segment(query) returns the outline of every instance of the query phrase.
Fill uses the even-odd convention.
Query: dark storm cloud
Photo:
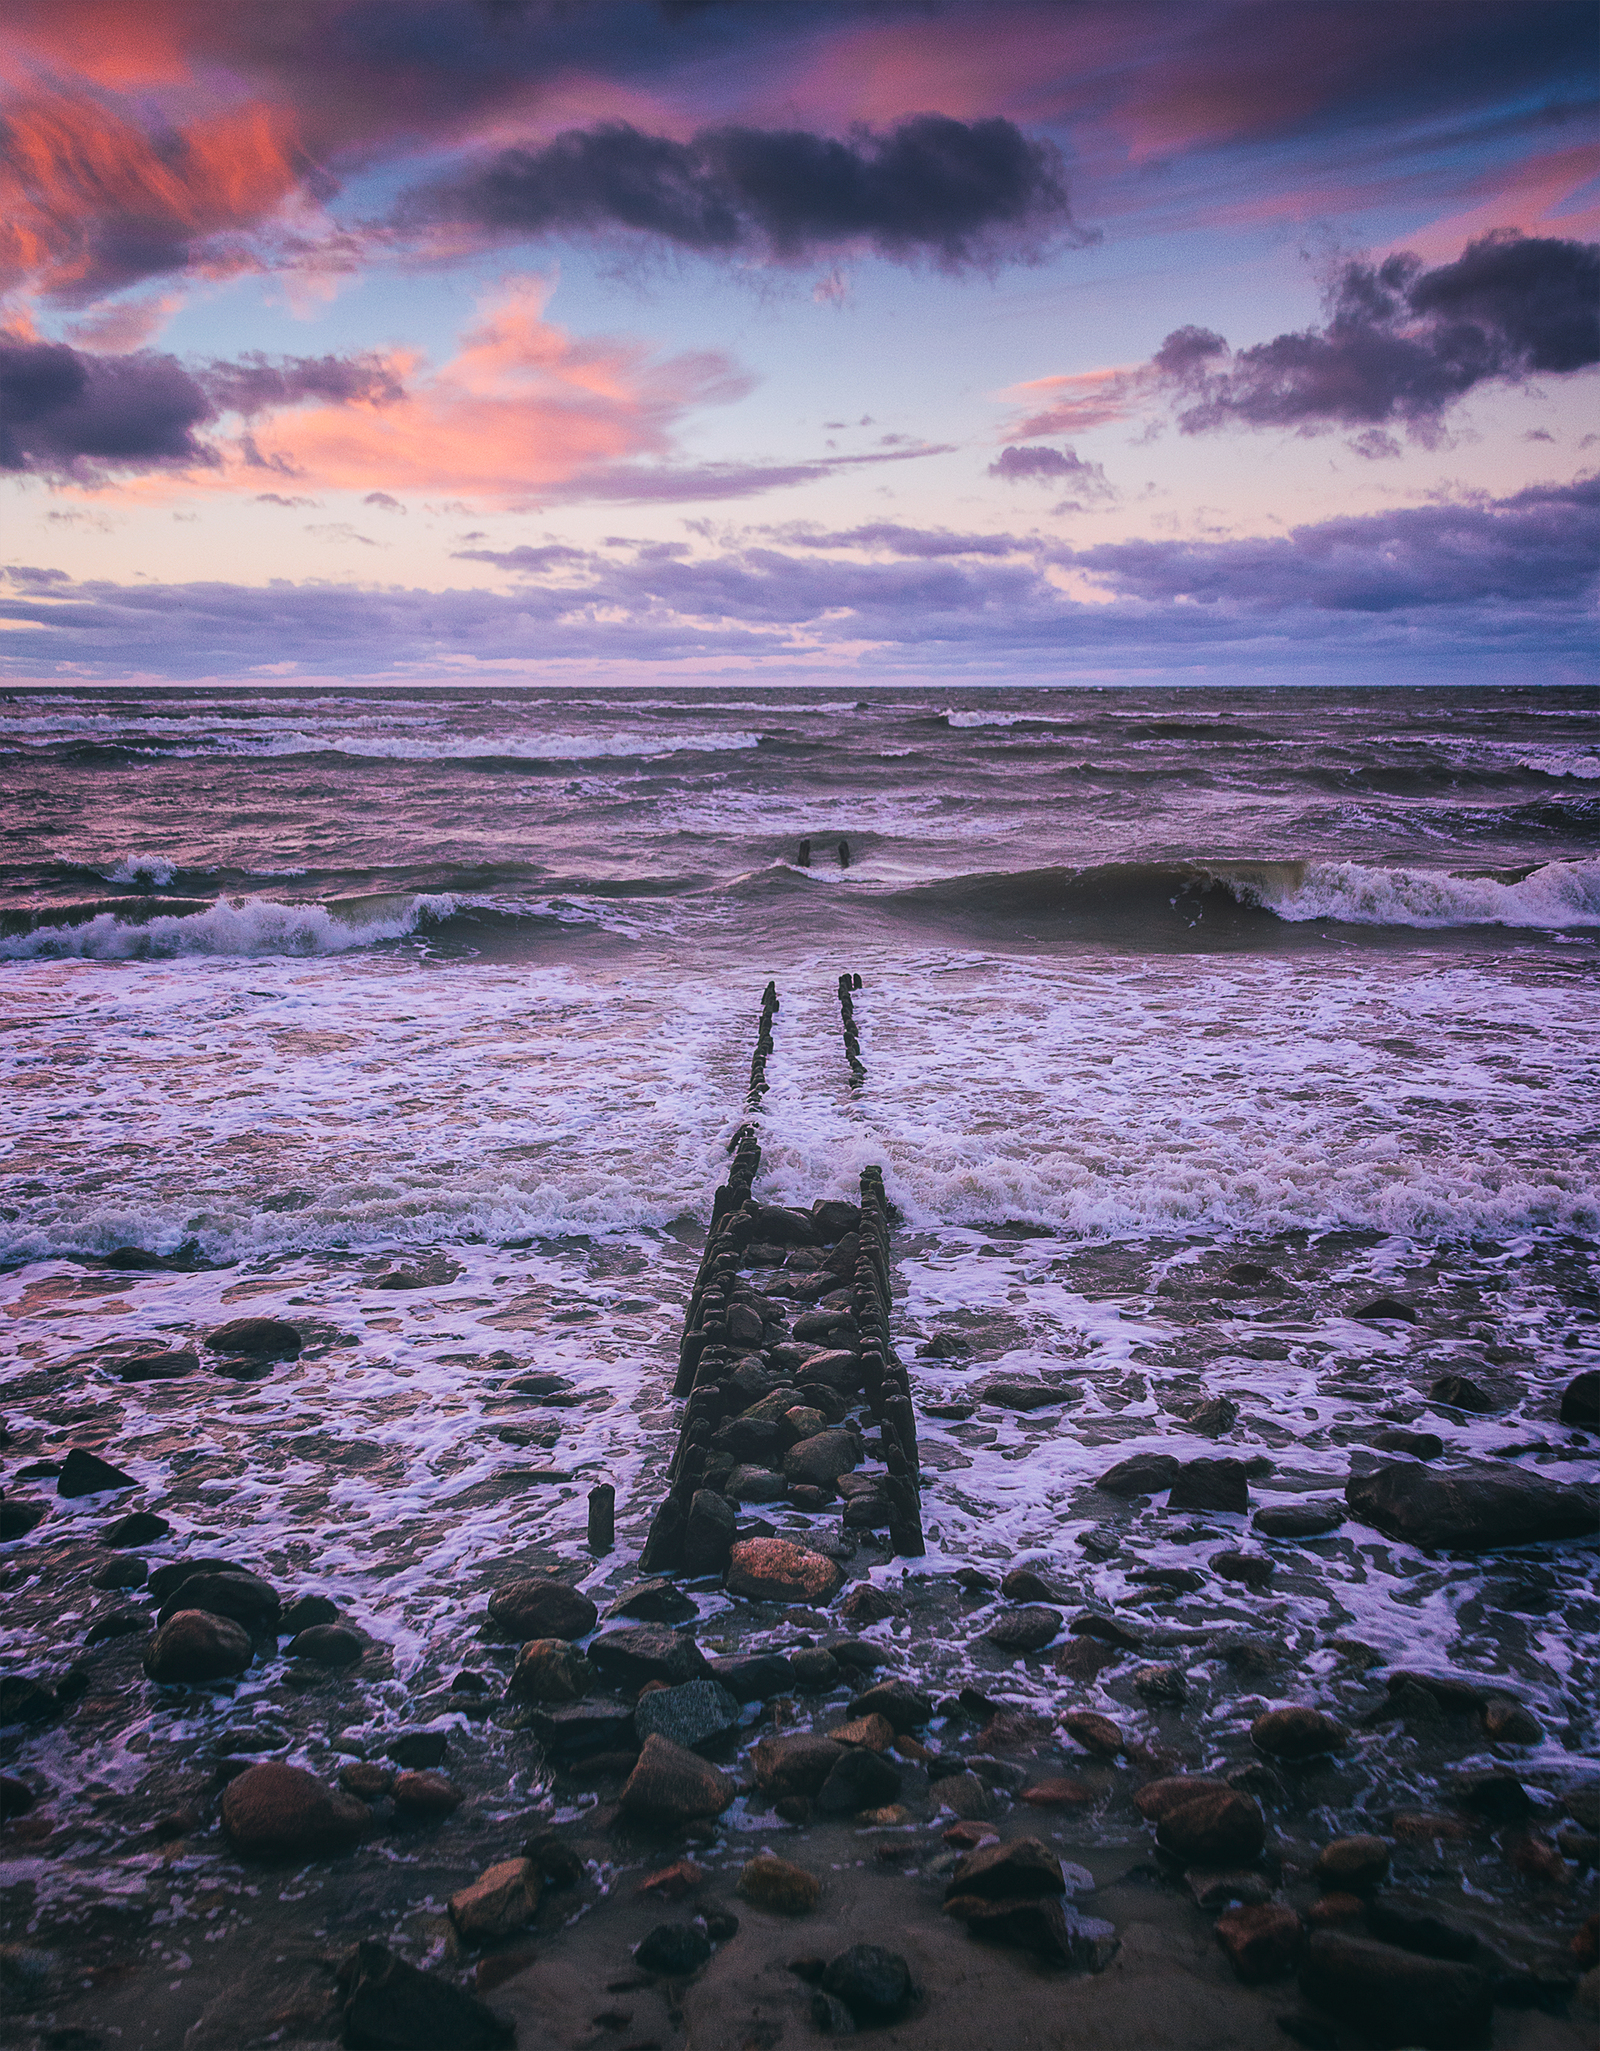
[[[630,231],[706,255],[754,254],[789,263],[860,243],[897,262],[929,257],[947,271],[1036,256],[1054,242],[1075,236],[1059,153],[1000,117],[970,123],[925,113],[880,134],[858,129],[847,141],[808,131],[726,127],[703,130],[687,144],[618,122],[565,133],[540,148],[514,147],[415,197],[409,212],[521,238]]]
[[[1378,264],[1347,264],[1330,291],[1327,323],[1231,353],[1222,336],[1201,328],[1186,327],[1169,335],[1150,366],[1157,380],[1177,396],[1182,431],[1196,434],[1232,425],[1293,427],[1312,433],[1329,427],[1376,428],[1398,421],[1426,440],[1447,408],[1486,381],[1519,382],[1538,374],[1563,375],[1600,361],[1600,245],[1502,231],[1470,244],[1457,261],[1430,270],[1408,252]],[[1376,443],[1366,453],[1390,453]]]
[[[75,584],[51,569],[14,570],[0,605],[0,660],[12,677],[52,674],[66,661],[81,675],[250,676],[266,651],[322,675],[461,674],[465,662],[738,660],[779,668],[824,657],[865,671],[1063,677],[1075,663],[1115,669],[1247,663],[1259,673],[1356,679],[1505,674],[1512,660],[1536,677],[1587,662],[1600,531],[1600,478],[1493,499],[1424,506],[1306,526],[1285,537],[1215,542],[1133,541],[1077,550],[998,537],[1011,560],[949,560],[948,537],[892,528],[873,530],[889,560],[848,560],[795,538],[783,549],[745,540],[696,557],[679,545],[637,547],[625,558],[559,546],[479,553],[517,576],[512,591],[357,590],[324,584]],[[1052,577],[1065,568],[1093,577],[1108,602],[1078,603]],[[850,532],[826,539],[855,551],[861,544]]]
[[[173,357],[144,351],[117,358],[83,354],[64,345],[0,340],[0,469],[67,474],[91,465],[125,470],[215,465],[218,456],[196,438],[196,429],[215,417],[215,407],[201,383]]]
[[[171,355],[148,351],[112,356],[81,352],[68,346],[0,337],[0,470],[58,476],[218,466],[220,453],[198,433],[231,411],[247,415],[313,400],[325,403],[382,402],[400,395],[400,385],[375,357],[267,358],[259,354],[191,369]]]

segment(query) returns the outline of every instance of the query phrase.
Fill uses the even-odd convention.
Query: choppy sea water
[[[1139,1449],[1270,1458],[1256,1502],[1335,1496],[1386,1425],[1439,1432],[1450,1450],[1593,1479],[1595,1442],[1556,1424],[1559,1389],[1600,1358],[1596,972],[1600,925],[1600,702],[1580,692],[1164,692],[774,693],[26,693],[0,707],[0,1019],[5,1031],[0,1239],[6,1490],[20,1468],[90,1444],[133,1474],[176,1530],[150,1564],[198,1550],[252,1562],[287,1591],[325,1591],[390,1649],[389,1668],[293,1735],[293,1756],[326,1769],[340,1730],[382,1734],[470,1659],[487,1586],[505,1559],[579,1562],[596,1592],[625,1577],[659,1493],[677,1422],[670,1391],[684,1299],[743,1096],[761,984],[781,989],[758,1193],[783,1202],[852,1194],[860,1167],[879,1161],[899,1213],[897,1335],[920,1404],[952,1409],[993,1369],[1060,1382],[1060,1409],[920,1420],[929,1575],[1035,1561],[1078,1597],[1181,1631],[1243,1630],[1282,1648],[1282,1666],[1245,1687],[1191,1648],[1187,1710],[1150,1708],[1115,1673],[1073,1696],[1203,1760],[1235,1759],[1261,1702],[1310,1697],[1349,1714],[1352,1640],[1395,1663],[1513,1679],[1546,1731],[1517,1767],[1552,1796],[1595,1763],[1595,1551],[1582,1543],[1472,1562],[1426,1556],[1354,1524],[1285,1558],[1263,1595],[1225,1581],[1153,1603],[1128,1578],[1141,1565],[1204,1566],[1248,1521],[1116,1508],[1088,1484]],[[15,1740],[80,1833],[25,1875],[37,1916],[146,1885],[145,1811],[219,1729],[278,1702],[264,1669],[229,1703],[129,1710]],[[50,1560],[111,1513],[90,1497],[5,1549],[7,1666],[58,1668],[117,1598],[50,1574]],[[187,1341],[246,1309],[293,1318],[307,1349],[264,1381],[123,1385],[101,1349],[134,1340]],[[936,1632],[882,1630],[909,1672],[1041,1707],[1064,1694],[1047,1661],[1008,1662],[979,1638],[982,1604]],[[1340,1768],[1327,1811],[1344,1826],[1440,1798],[1440,1753],[1381,1729]],[[596,1566],[582,1549],[583,1493],[601,1477],[618,1487],[619,1553]],[[865,1085],[850,1084],[833,986],[857,971]],[[529,1367],[558,1369],[586,1400],[550,1411],[508,1388]],[[1428,1388],[1458,1370],[1493,1392],[1489,1414],[1439,1409]],[[1187,1435],[1183,1412],[1211,1395],[1238,1406],[1225,1443]],[[704,1641],[743,1649],[731,1611],[702,1597]],[[1413,1324],[1354,1318],[1376,1294],[1412,1304]],[[1267,1293],[1227,1283],[1240,1260],[1273,1270]],[[541,1788],[512,1774],[494,1799],[526,1806]],[[942,1332],[966,1340],[964,1356],[915,1359]],[[378,1285],[422,1260],[433,1280],[403,1291]],[[1470,1886],[1519,1887],[1491,1860]]]

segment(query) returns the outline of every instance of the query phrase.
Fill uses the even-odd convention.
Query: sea
[[[918,1402],[927,1556],[874,1564],[877,1581],[1035,1564],[1083,1603],[1266,1637],[1289,1664],[1244,1689],[1197,1656],[1181,1717],[1110,1681],[1080,1698],[1205,1760],[1227,1754],[1264,1701],[1347,1698],[1353,1643],[1383,1663],[1513,1680],[1545,1733],[1518,1769],[1551,1793],[1596,1763],[1596,1549],[1581,1543],[1471,1561],[1431,1556],[1352,1523],[1287,1560],[1262,1594],[1224,1580],[1185,1595],[1132,1584],[1137,1566],[1199,1567],[1246,1519],[1183,1524],[1150,1507],[1101,1546],[1093,1477],[1133,1451],[1261,1457],[1256,1501],[1336,1498],[1382,1427],[1437,1432],[1450,1451],[1593,1480],[1597,1439],[1557,1423],[1560,1389],[1600,1356],[1600,692],[1576,689],[717,687],[37,688],[0,701],[0,1408],[7,1496],[55,1485],[20,1472],[82,1443],[119,1465],[175,1528],[149,1563],[203,1550],[330,1596],[390,1651],[344,1728],[381,1732],[462,1666],[493,1561],[542,1558],[602,1596],[631,1576],[678,1428],[672,1383],[686,1299],[733,1134],[755,1123],[768,1201],[848,1197],[876,1163],[895,1209],[896,1339]],[[116,1823],[157,1770],[273,1698],[264,1672],[222,1705],[130,1706],[90,1743],[59,1724],[15,1741],[85,1834],[25,1875],[35,1920],[129,1889],[155,1853]],[[34,1569],[117,1505],[52,1497],[48,1523],[1,1551],[7,1670],[57,1670],[115,1597]],[[305,1350],[263,1379],[123,1383],[114,1362],[132,1342],[189,1344],[225,1319],[258,1312],[296,1321]],[[923,1639],[882,1626],[904,1666],[941,1694],[970,1684],[1024,1708],[1061,1698],[1049,1662],[1006,1660],[966,1625]],[[1349,1828],[1402,1799],[1438,1805],[1438,1754],[1383,1742],[1353,1752],[1328,1813]],[[1059,1379],[1064,1409],[948,1417],[989,1371]],[[617,1489],[617,1551],[587,1552],[584,1504],[597,1480]],[[761,992],[780,995],[765,1096],[746,1101]],[[579,1399],[554,1412],[509,1389],[530,1368],[568,1377]],[[702,1638],[729,1651],[751,1642],[722,1597],[701,1595]],[[336,1728],[284,1732],[280,1755],[326,1768]],[[1450,1373],[1474,1379],[1489,1407],[1443,1408],[1429,1391]],[[851,975],[863,1075],[846,1060],[836,990]],[[1236,1412],[1222,1443],[1185,1420],[1213,1397]],[[1239,1263],[1271,1272],[1265,1292],[1227,1284]],[[1515,1886],[1490,1860],[1473,1885]],[[1382,1297],[1410,1317],[1360,1319]]]

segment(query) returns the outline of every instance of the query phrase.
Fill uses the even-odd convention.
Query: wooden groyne
[[[707,1242],[687,1308],[673,1393],[685,1402],[666,1495],[655,1514],[640,1562],[647,1574],[725,1574],[735,1541],[758,1526],[740,1523],[741,1510],[782,1505],[795,1521],[796,1536],[844,1545],[884,1531],[895,1553],[914,1557],[924,1552],[915,1418],[908,1373],[893,1349],[891,1215],[880,1166],[861,1170],[857,1203],[818,1197],[808,1209],[763,1202],[754,1193],[762,1157],[758,1128],[748,1121],[731,1136],[728,1178],[715,1192]],[[746,1105],[760,1110],[780,997],[770,982],[763,995]],[[846,973],[837,985],[852,1087],[865,1081],[851,996],[861,979]],[[797,1519],[831,1517],[837,1504],[842,1514],[837,1536],[800,1527]]]

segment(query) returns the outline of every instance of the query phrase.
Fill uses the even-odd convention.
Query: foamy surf
[[[322,904],[290,904],[268,899],[235,900],[223,897],[202,911],[133,920],[105,911],[81,923],[40,925],[27,932],[0,937],[0,960],[33,961],[76,959],[123,961],[225,956],[330,955],[406,937],[447,917],[457,909],[457,900],[447,896],[416,896],[405,907],[387,915],[346,918]]]

